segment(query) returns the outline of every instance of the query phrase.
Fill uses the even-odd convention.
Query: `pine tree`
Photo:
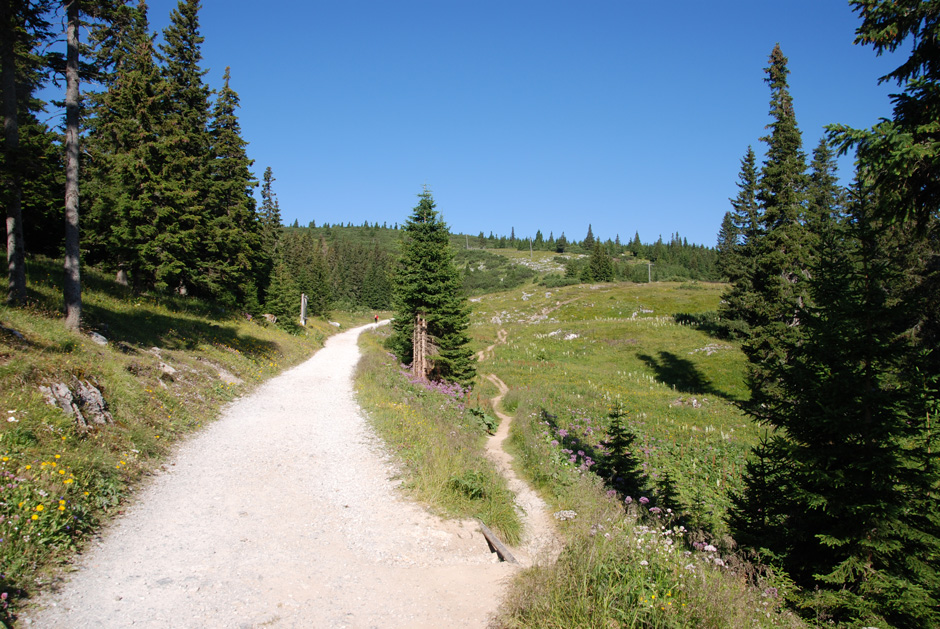
[[[810,604],[826,609],[837,621],[888,622],[901,626],[933,626],[939,620],[940,576],[935,559],[940,551],[940,531],[935,499],[929,496],[939,482],[920,423],[910,420],[923,412],[916,377],[903,360],[912,343],[906,332],[910,306],[897,299],[905,274],[896,254],[911,239],[903,227],[893,226],[873,217],[870,193],[859,186],[848,224],[833,222],[819,234],[820,245],[828,254],[815,259],[809,283],[812,305],[800,309],[802,335],[782,348],[789,357],[788,363],[774,362],[768,368],[776,383],[777,395],[765,398],[760,418],[774,432],[758,451],[760,468],[753,462],[746,475],[747,492],[737,500],[732,524],[739,542],[767,550],[809,594]]]
[[[589,223],[589,225],[586,236],[582,243],[582,247],[587,251],[592,251],[594,246],[595,240],[594,236],[592,232],[592,227]]]
[[[756,166],[756,158],[753,149],[749,146],[744,158],[742,158],[738,184],[739,192],[735,199],[731,199],[732,211],[726,214],[719,237],[718,260],[719,269],[732,284],[738,284],[748,277],[752,260],[750,248],[759,236],[760,209],[757,202],[758,173]],[[725,295],[726,310],[722,315],[728,318],[739,319],[743,316],[736,308],[734,296],[730,292]],[[736,287],[739,293],[745,291],[745,287],[740,285]]]
[[[259,260],[255,280],[259,293],[259,297],[266,294],[273,274],[275,255],[277,244],[283,229],[278,201],[273,189],[274,176],[270,166],[264,170],[261,189],[261,204],[258,210],[258,218],[261,228],[261,242],[259,252]]]
[[[730,211],[725,213],[718,233],[716,250],[718,254],[718,266],[724,278],[730,279],[729,275],[737,270],[739,263],[736,259],[740,242],[740,233],[734,222],[732,213]]]
[[[149,33],[146,2],[141,1],[136,8],[120,4],[111,27],[93,29],[92,36],[99,44],[96,61],[105,91],[92,95],[86,147],[85,169],[87,182],[83,194],[87,207],[87,234],[84,240],[90,263],[103,263],[119,272],[119,281],[125,282],[127,273],[138,289],[152,288],[154,281],[154,268],[141,254],[141,249],[158,235],[152,219],[157,201],[163,195],[160,174],[167,152],[161,133],[165,88],[154,60],[153,38]]]
[[[203,271],[202,284],[217,300],[242,302],[248,297],[257,300],[257,295],[249,297],[248,290],[258,291],[254,284],[257,267],[263,263],[262,241],[263,227],[256,214],[255,201],[252,192],[257,183],[249,170],[253,162],[247,157],[246,148],[236,113],[239,103],[238,95],[230,86],[230,68],[226,67],[223,79],[223,86],[217,96],[209,126],[209,136],[211,140],[210,193],[206,202],[206,245],[200,266]]]
[[[204,203],[209,193],[209,154],[210,141],[207,130],[210,90],[203,83],[204,70],[200,69],[202,37],[199,32],[199,0],[181,0],[171,14],[171,22],[163,33],[164,43],[160,47],[160,57],[164,63],[162,74],[167,91],[161,129],[161,140],[166,144],[166,158],[157,176],[162,186],[161,195],[153,216],[154,237],[143,245],[142,254],[153,269],[155,288],[185,292],[198,287],[203,270],[200,261],[208,257],[205,251],[207,223]]]
[[[454,263],[454,254],[449,245],[449,230],[435,209],[435,201],[426,187],[419,196],[419,203],[405,224],[394,300],[396,313],[389,345],[403,363],[411,363],[413,359],[412,340],[416,316],[422,314],[426,318],[428,333],[438,352],[431,357],[431,378],[469,385],[475,375],[467,330],[469,326],[469,310],[461,289],[461,276]]]
[[[587,267],[589,278],[584,281],[605,282],[613,281],[613,265],[606,251],[599,241],[595,241],[593,245],[590,259]]]
[[[749,274],[741,281],[746,292],[741,299],[744,309],[741,315],[749,327],[751,335],[743,348],[750,362],[749,381],[751,396],[746,408],[756,417],[761,418],[761,410],[776,394],[773,373],[779,366],[776,362],[788,360],[784,348],[797,342],[802,332],[798,315],[799,310],[806,305],[808,268],[812,261],[812,247],[805,224],[805,203],[807,182],[805,160],[801,146],[801,138],[788,89],[786,60],[777,44],[771,54],[767,81],[771,89],[771,133],[763,139],[768,146],[756,197],[761,209],[758,236],[749,243],[746,253],[750,256],[753,266],[745,266]]]

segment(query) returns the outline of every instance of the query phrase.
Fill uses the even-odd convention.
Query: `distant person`
[[[376,325],[379,321],[379,316],[376,314],[374,317],[374,318]]]

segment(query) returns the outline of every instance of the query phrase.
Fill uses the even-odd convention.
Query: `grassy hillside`
[[[156,467],[178,440],[216,417],[222,404],[313,353],[336,328],[323,321],[310,321],[305,332],[292,336],[278,329],[193,299],[136,296],[91,269],[84,269],[84,334],[67,333],[61,317],[61,269],[57,262],[37,260],[28,264],[30,305],[22,310],[0,306],[0,473],[5,477],[0,487],[0,593],[5,593],[0,619],[5,619],[7,601],[28,595],[48,580],[51,569],[81,546],[84,538],[118,509],[138,481]],[[58,407],[49,405],[39,387],[63,383],[75,393],[81,385],[99,389],[114,422],[95,426],[87,407],[82,409],[92,427],[86,430]],[[95,343],[88,333],[96,332],[107,339],[105,346]]]

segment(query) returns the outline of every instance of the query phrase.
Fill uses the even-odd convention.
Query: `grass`
[[[483,367],[499,376],[512,389],[503,402],[507,409],[517,412],[521,429],[536,430],[531,420],[544,411],[554,417],[553,431],[566,430],[570,446],[577,440],[578,450],[597,450],[606,431],[608,414],[614,405],[623,406],[643,457],[642,463],[652,483],[669,478],[678,491],[692,524],[719,537],[725,533],[724,515],[728,507],[728,491],[737,489],[744,457],[757,438],[757,431],[733,403],[748,394],[743,384],[744,356],[732,343],[716,341],[688,326],[675,324],[671,316],[674,312],[697,312],[716,308],[722,288],[718,285],[644,284],[604,284],[595,286],[579,285],[523,297],[519,292],[484,298],[475,305],[472,333],[480,346],[493,341],[499,328],[508,331],[508,343],[495,348],[495,356]]]
[[[797,625],[798,621],[783,608],[791,587],[769,570],[753,567],[736,556],[724,521],[730,505],[729,494],[739,489],[745,457],[759,434],[734,403],[747,395],[743,377],[746,360],[734,342],[718,341],[689,326],[675,323],[673,314],[715,311],[725,286],[696,283],[627,284],[623,283],[512,291],[486,296],[475,302],[471,331],[477,350],[491,345],[501,329],[507,339],[480,368],[496,374],[511,388],[502,405],[515,416],[509,445],[524,473],[558,513],[568,514],[559,524],[568,547],[555,564],[528,569],[514,582],[497,624],[507,627],[701,627]],[[601,471],[611,455],[606,443],[612,415],[621,414],[634,440],[631,452],[639,471],[633,495],[617,492]]]
[[[0,619],[9,623],[17,603],[51,580],[57,568],[80,549],[85,539],[118,510],[138,482],[153,470],[178,441],[216,417],[222,405],[270,377],[310,356],[336,328],[323,321],[310,321],[304,333],[294,336],[192,298],[136,295],[89,268],[83,269],[84,334],[66,331],[59,308],[61,301],[61,271],[58,264],[47,260],[31,260],[28,267],[29,304],[22,308],[0,307],[0,435],[0,593],[4,605]],[[86,431],[57,407],[47,404],[39,388],[57,382],[73,386],[81,380],[99,388],[115,421]],[[109,339],[106,346],[96,344],[85,334],[94,330]]]
[[[481,415],[492,415],[477,394],[471,400],[459,386],[427,385],[409,380],[409,372],[402,370],[396,359],[385,351],[382,344],[390,329],[386,326],[360,336],[363,356],[358,368],[356,386],[359,401],[377,432],[388,446],[401,468],[407,492],[415,499],[428,505],[441,515],[460,518],[479,518],[509,544],[519,542],[521,526],[507,482],[484,455],[486,426]]]

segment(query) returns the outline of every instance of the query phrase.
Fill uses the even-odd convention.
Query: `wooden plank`
[[[491,551],[497,553],[500,559],[509,563],[518,564],[518,562],[508,549],[486,525],[482,521],[478,519],[479,524],[482,532],[487,541]]]

